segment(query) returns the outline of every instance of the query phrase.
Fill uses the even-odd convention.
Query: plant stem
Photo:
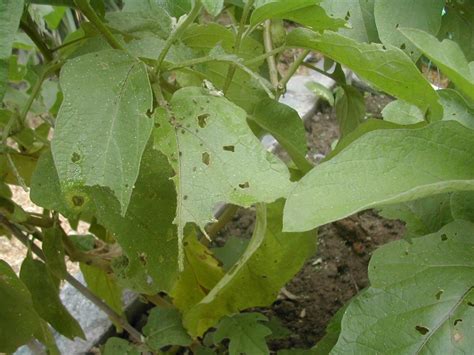
[[[79,9],[84,15],[92,24],[103,36],[106,40],[111,46],[112,48],[116,49],[125,50],[121,43],[117,40],[111,32],[99,17],[95,11],[90,5],[88,0],[74,0],[74,2]]]
[[[274,55],[269,55],[266,59],[268,64],[270,80],[276,91],[278,87],[278,72]],[[271,34],[271,20],[266,20],[264,23],[263,37],[265,53],[270,53],[273,49],[273,44]]]
[[[239,28],[235,41],[233,53],[235,54],[239,52],[241,43],[244,35],[245,25],[251,9],[254,3],[254,0],[247,0],[247,1],[244,7],[242,16],[240,21]],[[225,84],[224,82],[223,91],[225,95],[232,81],[234,74],[236,70],[236,65],[231,65],[228,69]]]
[[[211,225],[207,228],[207,232],[209,236],[209,237],[214,238],[219,232],[233,217],[237,211],[239,207],[235,205],[229,204],[225,206],[224,210],[219,218],[217,222]]]
[[[143,335],[130,325],[126,319],[118,314],[104,302],[70,274],[66,272],[65,280],[69,283],[101,310],[109,316],[109,317],[114,323],[118,324],[129,333],[130,336],[135,342],[142,343]],[[15,225],[11,223],[4,216],[0,214],[0,223],[4,226],[21,242],[26,246],[39,258],[43,261],[45,261],[45,257],[43,251],[35,244],[30,242],[27,236]]]
[[[53,59],[53,54],[44,42],[44,38],[43,37],[38,30],[31,16],[27,13],[25,17],[20,22],[20,27],[30,38],[35,44],[47,62],[54,60]]]
[[[326,76],[327,77],[337,82],[338,80],[332,74],[328,73],[325,71],[309,63],[305,62],[303,62],[302,65],[319,73]]]
[[[164,61],[174,41],[180,37],[187,27],[193,23],[196,17],[200,14],[202,7],[201,0],[196,0],[193,7],[190,12],[186,18],[171,34],[166,41],[164,45],[163,49],[160,53],[156,61],[155,69],[154,74],[158,79],[159,75],[163,61]]]
[[[249,66],[255,63],[257,63],[268,58],[269,56],[273,56],[285,50],[286,48],[285,46],[281,46],[271,50],[271,51],[266,52],[263,54],[248,60],[247,60],[242,63],[246,66]]]
[[[290,66],[288,70],[286,73],[280,81],[278,85],[277,92],[277,99],[284,93],[286,86],[286,85],[290,79],[294,74],[303,61],[310,51],[311,50],[304,50],[294,61]]]

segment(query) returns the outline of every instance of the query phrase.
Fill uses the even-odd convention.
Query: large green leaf
[[[288,34],[287,40],[288,46],[303,47],[318,51],[351,69],[364,79],[372,83],[382,90],[396,97],[417,105],[424,113],[429,108],[434,119],[442,117],[442,109],[438,101],[439,97],[429,83],[418,70],[416,66],[402,50],[391,46],[384,47],[378,44],[371,44],[359,43],[349,38],[330,31],[320,34],[304,29],[297,29]]]
[[[360,91],[354,87],[348,85],[344,85],[336,90],[336,99],[335,103],[336,115],[341,133],[342,137],[355,130],[360,123],[365,119],[366,110],[364,97]]]
[[[273,135],[288,153],[300,170],[307,172],[311,168],[311,164],[305,159],[307,150],[306,143],[306,135],[303,123],[296,110],[284,104],[278,102],[272,99],[266,98],[257,104],[250,118],[266,131]]]
[[[441,24],[442,11],[445,4],[445,0],[400,0],[396,1],[388,0],[376,0],[374,9],[375,20],[381,42],[387,45],[389,44],[401,48],[415,61],[419,58],[421,54],[413,44],[409,43],[403,35],[398,30],[399,27],[407,27],[414,28],[425,31],[433,35],[437,34],[440,28]]]
[[[374,15],[374,6],[375,0],[325,0],[320,4],[330,16],[346,19],[351,28],[343,28],[339,30],[341,34],[354,39],[359,42],[378,42],[378,35]]]
[[[272,18],[275,16],[281,16],[289,12],[309,7],[317,4],[321,0],[294,0],[290,1],[282,0],[273,0],[271,1],[265,1],[261,4],[257,3],[257,7],[252,13],[250,20],[250,24],[254,26],[262,22],[266,19]]]
[[[26,343],[33,338],[36,333],[40,332],[41,324],[41,320],[34,308],[30,292],[7,263],[0,259],[0,297],[1,301],[0,314],[0,325],[1,329],[0,336],[0,351],[8,353],[13,352],[21,345]]]
[[[315,246],[315,237],[313,233],[307,233],[291,234],[282,232],[282,217],[283,199],[267,206],[259,205],[257,209],[257,220],[253,236],[245,252],[237,262],[201,301],[184,314],[184,325],[192,335],[201,335],[210,327],[215,325],[223,317],[251,307],[269,305],[274,301],[281,287],[300,269],[306,258],[314,252]]]
[[[369,264],[369,277],[372,285],[365,293],[351,302],[342,320],[341,335],[331,354],[464,354],[470,353],[474,346],[474,339],[470,336],[474,325],[473,307],[474,303],[474,261],[472,254],[474,247],[474,225],[467,222],[455,221],[437,233],[416,239],[409,243],[405,241],[392,242],[376,251]]]
[[[168,158],[177,175],[173,179],[177,187],[178,203],[175,222],[178,226],[178,231],[181,246],[185,224],[194,221],[203,231],[206,224],[214,220],[213,209],[218,203],[225,202],[247,207],[256,202],[271,202],[285,195],[290,189],[289,173],[284,163],[263,148],[246,123],[246,113],[223,97],[213,95],[204,89],[192,87],[188,87],[175,92],[170,102],[171,111],[158,111],[157,126],[155,133],[155,147],[163,152]]]
[[[419,123],[424,121],[424,116],[418,107],[407,102],[402,100],[395,100],[386,105],[382,111],[382,115],[384,120],[386,121],[404,125]],[[441,101],[443,105],[443,98],[441,96]],[[444,115],[447,113],[444,109]]]
[[[161,308],[155,307],[150,312],[147,323],[143,329],[143,334],[147,337],[146,342],[153,350],[157,351],[161,348],[168,345],[174,345],[187,346],[191,344],[192,340],[182,325],[181,316],[178,310],[171,308]]]
[[[459,122],[469,128],[474,129],[474,106],[469,105],[466,101],[457,91],[450,89],[439,90],[440,99],[444,109],[443,120],[454,120]]]
[[[44,236],[42,244],[42,248],[45,258],[46,265],[50,273],[56,277],[60,279],[64,279],[67,271],[65,260],[65,252],[64,247],[62,243],[63,229],[55,227],[42,230]]]
[[[257,355],[262,355],[269,354],[269,350],[265,338],[272,333],[270,329],[261,322],[269,320],[264,315],[257,313],[243,313],[241,314],[237,314],[231,317],[227,317],[221,320],[214,335],[214,341],[219,342],[225,339],[229,339],[229,354],[232,355],[248,354]]]
[[[78,322],[71,315],[61,302],[59,295],[59,287],[49,272],[44,263],[38,260],[34,260],[29,253],[21,265],[20,277],[29,290],[32,297],[34,308],[42,318],[48,322],[61,334],[71,339],[77,337],[86,338]]]
[[[408,201],[443,192],[474,189],[474,132],[454,121],[440,121],[422,128],[408,129],[375,130],[367,133],[349,145],[333,158],[316,167],[299,181],[289,196],[285,207],[284,222],[284,229],[288,231],[300,231],[307,230],[344,217],[356,212],[379,205]]]
[[[439,42],[437,38],[423,31],[416,29],[404,28],[399,30],[407,38],[426,56],[434,62],[443,72],[457,87],[461,91],[474,102],[474,68],[470,66],[464,54],[458,44],[448,39]]]
[[[0,102],[2,101],[5,93],[8,77],[9,60],[15,35],[19,26],[20,20],[23,10],[23,0],[0,0]]]
[[[63,187],[67,190],[73,191],[84,186],[100,186],[110,188],[120,201],[122,215],[126,212],[138,173],[142,154],[153,126],[153,120],[147,116],[147,110],[152,109],[152,93],[145,66],[122,51],[108,50],[81,56],[69,61],[62,68],[60,81],[64,97],[58,116],[52,146],[52,151],[59,178]]]

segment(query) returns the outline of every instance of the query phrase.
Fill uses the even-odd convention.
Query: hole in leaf
[[[418,325],[414,328],[421,334],[424,335],[428,333],[429,331],[429,329],[428,328],[423,326]]]
[[[437,300],[440,300],[441,297],[444,292],[444,290],[439,290],[436,294],[435,296]]]
[[[467,301],[468,306],[474,307],[474,303],[469,301],[468,303]]]
[[[202,161],[205,165],[209,166],[210,162],[210,157],[209,153],[205,152],[203,152],[202,155]]]
[[[186,195],[184,195],[183,198],[183,200],[187,200],[188,196]]]
[[[197,117],[198,123],[198,125],[202,128],[206,127],[207,123],[207,120],[210,115],[208,114],[202,114]]]
[[[156,128],[160,128],[161,127],[160,123],[155,121],[154,126]]]
[[[226,145],[228,146],[223,146],[223,150],[233,152],[235,151],[235,149],[234,145]]]
[[[84,197],[75,195],[72,197],[72,201],[74,205],[74,206],[79,207],[83,205],[84,203]]]
[[[399,26],[398,22],[395,27],[396,28],[398,29]]]
[[[446,241],[448,239],[447,235],[443,233],[441,236],[440,235],[442,241]]]
[[[141,264],[145,266],[146,266],[147,262],[147,256],[146,254],[142,252],[142,253],[139,254],[139,259]]]
[[[402,43],[400,47],[400,49],[404,50],[405,48],[406,50],[406,44],[404,43]]]
[[[385,50],[386,50],[386,48],[383,44],[382,49]]]
[[[81,158],[80,154],[76,152],[75,151],[72,155],[71,160],[73,163],[77,163]]]
[[[454,326],[455,326],[460,322],[462,322],[462,319],[456,319],[454,322]]]
[[[146,112],[146,114],[150,119],[153,115],[154,111],[153,109],[148,109]]]
[[[239,187],[243,189],[249,188],[249,182],[247,182],[239,184]]]

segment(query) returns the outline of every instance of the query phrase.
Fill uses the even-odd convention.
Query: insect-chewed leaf
[[[131,57],[122,51],[106,50],[78,57],[66,63],[62,69],[60,81],[64,97],[58,116],[52,146],[53,157],[62,186],[67,190],[73,191],[84,186],[98,186],[110,188],[120,202],[123,215],[126,211],[139,170],[141,158],[153,126],[152,119],[147,116],[147,110],[152,109],[152,92],[144,64]]]
[[[214,221],[213,208],[219,203],[225,202],[247,207],[256,202],[271,202],[287,194],[291,185],[288,169],[283,162],[265,150],[246,123],[246,113],[223,97],[213,95],[201,88],[187,87],[176,92],[170,102],[171,110],[158,112],[157,123],[158,127],[155,131],[155,147],[166,154],[176,174],[174,178],[178,194],[178,203],[175,222],[182,239],[183,227],[189,222],[195,222],[202,230],[208,222]]]

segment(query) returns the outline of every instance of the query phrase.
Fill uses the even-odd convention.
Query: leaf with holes
[[[214,220],[213,209],[218,203],[225,202],[247,207],[257,202],[271,202],[287,194],[292,184],[289,179],[289,171],[282,161],[265,151],[246,123],[246,113],[223,97],[215,96],[201,88],[187,87],[176,92],[170,102],[170,112],[158,111],[155,135],[155,148],[161,150],[168,158],[176,174],[174,178],[178,195],[178,203],[175,222],[178,226],[179,239],[182,245],[183,229],[188,222],[195,222],[203,231],[206,224]],[[181,249],[181,264],[183,254]]]
[[[403,241],[396,241],[382,247],[375,252],[370,262],[369,269],[370,288],[350,304],[344,315],[341,326],[341,335],[331,354],[362,353],[366,354],[389,353],[419,354],[424,353],[441,354],[470,353],[474,345],[471,333],[474,323],[473,309],[474,305],[474,277],[472,271],[474,267],[474,259],[472,258],[474,225],[464,221],[455,221],[436,233],[415,239],[410,243]]]
[[[67,62],[61,70],[61,83],[64,99],[58,115],[52,147],[53,157],[61,184],[65,190],[74,191],[85,186],[100,186],[110,188],[120,202],[122,214],[126,212],[138,173],[142,154],[153,126],[153,120],[147,116],[147,110],[152,109],[152,93],[144,64],[122,52],[114,50],[107,50],[78,57]],[[72,201],[76,206],[81,201]]]

